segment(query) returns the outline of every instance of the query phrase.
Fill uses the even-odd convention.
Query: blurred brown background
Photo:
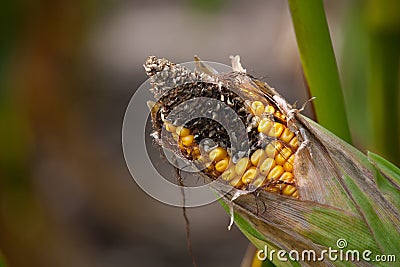
[[[133,93],[146,78],[142,65],[148,55],[168,58],[176,63],[190,61],[195,53],[205,60],[229,64],[229,55],[240,54],[245,68],[255,76],[264,77],[291,102],[304,103],[308,98],[305,92],[297,48],[287,3],[279,0],[258,1],[122,1],[59,1],[7,1],[1,4],[0,19],[1,34],[0,97],[1,136],[0,147],[0,250],[9,266],[190,266],[191,262],[186,246],[185,227],[181,209],[167,206],[151,198],[141,191],[128,173],[121,150],[121,128],[125,109]],[[248,242],[236,228],[227,232],[229,217],[218,203],[188,210],[191,227],[193,250],[199,266],[239,266]],[[336,52],[341,55],[344,18],[349,5],[347,1],[328,1],[326,8]]]

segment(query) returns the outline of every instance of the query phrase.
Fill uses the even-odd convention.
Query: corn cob
[[[161,131],[164,126],[170,136],[178,145],[181,152],[184,157],[196,163],[206,175],[213,179],[220,177],[235,188],[243,190],[251,190],[260,189],[297,198],[299,196],[294,171],[295,154],[299,146],[299,142],[294,132],[289,128],[287,119],[274,102],[265,97],[266,96],[256,89],[261,82],[247,75],[232,72],[220,77],[214,77],[201,73],[194,73],[179,65],[170,62],[164,59],[149,57],[144,65],[145,69],[151,80],[152,90],[155,96],[161,97],[152,107],[152,120],[156,138],[161,136]],[[230,148],[231,144],[227,131],[216,121],[223,112],[213,114],[213,119],[201,118],[194,119],[184,124],[179,120],[179,116],[173,116],[171,112],[174,108],[188,100],[196,98],[197,97],[207,97],[220,101],[228,107],[234,109],[241,121],[245,125],[250,149],[246,151],[240,147],[235,151]],[[210,112],[206,104],[202,107],[198,107],[203,113]],[[237,84],[238,78],[247,82]],[[234,88],[239,86],[239,90]]]

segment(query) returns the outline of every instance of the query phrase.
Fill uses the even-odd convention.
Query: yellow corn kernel
[[[181,139],[182,143],[184,146],[188,146],[192,145],[194,140],[194,136],[192,135],[185,135],[187,136],[183,136]]]
[[[229,164],[229,158],[225,158],[220,161],[218,161],[215,165],[215,169],[219,172],[224,172],[228,166]]]
[[[287,143],[289,143],[292,138],[293,138],[294,134],[294,133],[289,130],[290,129],[286,127],[283,132],[281,136],[280,137],[281,140]]]
[[[283,124],[275,122],[268,132],[267,134],[272,137],[276,137],[276,138],[280,137],[280,136],[285,128],[285,126]]]
[[[266,146],[265,150],[267,157],[269,157],[274,158],[277,154],[282,148],[283,147],[281,143],[276,141],[273,141]]]
[[[279,189],[277,187],[273,186],[274,187],[271,186],[265,189],[267,190],[265,191],[270,192],[279,192]]]
[[[242,180],[240,176],[237,176],[233,178],[230,182],[231,185],[235,187],[238,187],[242,185],[242,183],[243,185]]]
[[[199,162],[197,163],[203,164],[205,164],[211,161],[206,157],[202,155],[200,155],[197,160]]]
[[[182,137],[186,136],[190,134],[190,130],[184,127],[180,126],[176,127],[176,133],[181,137]]]
[[[280,154],[278,154],[275,158],[276,165],[277,164],[283,166],[286,161],[286,159]]]
[[[206,158],[202,156],[199,156],[195,162],[199,168],[200,168],[205,170],[211,163]]]
[[[175,133],[173,133],[171,134],[174,140],[177,141],[179,140],[179,135]]]
[[[172,132],[172,133],[176,132],[176,127],[170,123],[169,122],[165,122],[165,127],[168,132]]]
[[[218,148],[213,149],[209,154],[210,159],[217,162],[223,159],[227,156],[227,154],[226,150],[221,147],[216,147]]]
[[[250,160],[251,158],[251,163],[255,166],[256,166],[260,163],[259,162],[264,160],[266,156],[266,154],[264,150],[263,149],[259,149],[257,150],[252,154]]]
[[[234,168],[233,166],[229,168],[222,173],[221,178],[226,181],[230,181],[231,180],[236,176],[235,167]]]
[[[257,116],[261,116],[264,111],[264,106],[262,102],[258,101],[254,101],[251,105],[251,106],[253,113]]]
[[[295,159],[295,154],[292,154],[287,161],[289,162],[287,163],[290,163],[293,167]]]
[[[279,180],[287,182],[293,182],[294,178],[293,180],[293,174],[289,172],[285,172],[280,176]]]
[[[291,149],[284,147],[275,158],[276,164],[281,165],[283,166],[286,161],[288,160],[292,153]]]
[[[258,171],[256,167],[251,167],[243,174],[242,179],[241,177],[243,183],[246,184],[250,183],[256,176],[258,173]]]
[[[266,176],[275,165],[276,164],[273,158],[267,158],[261,163],[259,168],[262,175]]]
[[[289,145],[290,145],[295,149],[299,148],[298,147],[298,139],[296,135],[295,137],[294,137],[290,140]]]
[[[265,107],[265,112],[268,113],[273,114],[275,112],[275,108],[271,105],[269,105]]]
[[[262,186],[265,180],[265,176],[263,175],[259,175],[251,182],[251,186],[252,185],[257,188]]]
[[[279,110],[275,112],[274,115],[275,116],[279,118],[284,121],[286,121],[286,116],[283,114],[282,114]]]
[[[282,190],[282,194],[284,195],[291,196],[295,196],[292,194],[296,192],[294,191],[297,191],[297,188],[294,186],[290,185],[286,185],[286,187]]]
[[[286,161],[283,166],[284,170],[287,172],[293,172],[293,165],[288,162],[290,161]]]
[[[237,163],[235,167],[236,174],[241,175],[249,168],[250,164],[250,160],[247,158],[241,158]]]
[[[199,148],[196,146],[194,146],[192,150],[192,155],[195,156],[200,156],[201,153]]]
[[[263,118],[259,123],[258,128],[258,132],[263,132],[261,133],[267,134],[270,130],[274,123],[270,120],[267,118]]]
[[[284,172],[284,170],[282,166],[278,165],[277,165],[273,167],[269,173],[267,177],[269,181],[270,180],[274,180],[279,178]]]
[[[293,172],[294,161],[295,159],[295,154],[292,154],[287,160],[284,164],[283,166],[285,170],[285,171],[292,172]]]

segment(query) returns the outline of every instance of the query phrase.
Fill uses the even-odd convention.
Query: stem
[[[314,103],[317,119],[319,123],[349,143],[351,142],[351,138],[346,115],[344,101],[335,57],[331,41],[323,4],[322,0],[289,0],[289,4],[303,68],[306,80],[312,95],[317,97]]]

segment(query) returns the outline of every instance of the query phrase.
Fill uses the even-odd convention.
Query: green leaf
[[[389,179],[399,187],[400,187],[400,169],[396,166],[382,157],[372,152],[368,152],[368,158],[371,162],[373,164]]]
[[[322,125],[329,130],[336,133],[340,137],[351,144],[351,138],[346,115],[344,101],[337,67],[328,27],[326,19],[322,0],[289,0],[290,9],[303,68],[305,77],[311,94],[316,97],[314,104],[317,120]]]
[[[368,82],[368,116],[372,124],[371,130],[372,138],[370,147],[396,164],[400,164],[400,140],[398,137],[400,134],[400,115],[399,111],[400,105],[399,99],[400,95],[400,81],[399,77],[400,59],[400,15],[400,6],[398,0],[370,0],[366,2],[366,7],[364,15],[368,32],[368,67],[369,75],[366,77]],[[390,136],[394,138],[382,138],[389,126],[390,128]]]
[[[394,205],[400,210],[400,199],[399,195],[400,187],[400,170],[393,164],[378,155],[368,151],[368,158],[373,165],[377,168],[377,185],[381,191],[384,196]]]

